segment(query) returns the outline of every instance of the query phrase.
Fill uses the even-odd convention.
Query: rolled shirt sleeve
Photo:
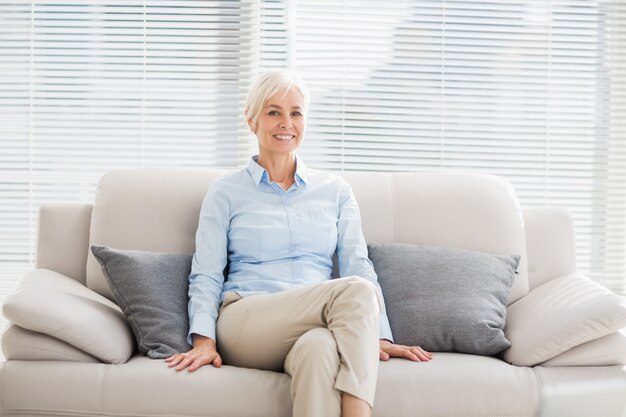
[[[379,292],[381,302],[381,306],[379,338],[393,341],[391,330],[386,312],[384,298],[372,264],[368,257],[366,244],[361,227],[360,211],[350,185],[342,179],[342,184],[339,196],[338,236],[337,253],[340,277],[358,276],[366,279],[373,283]]]

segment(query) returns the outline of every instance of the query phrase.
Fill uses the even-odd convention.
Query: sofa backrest
[[[528,294],[529,289],[525,232],[519,203],[512,185],[501,177],[472,173],[446,172],[415,172],[411,173],[345,173],[341,175],[351,184],[361,211],[363,232],[367,241],[387,243],[391,242],[444,247],[455,247],[503,255],[519,254],[521,258],[515,282],[511,290],[509,304]]]
[[[424,245],[457,247],[499,254],[521,254],[519,272],[508,302],[516,301],[528,292],[528,279],[525,235],[520,208],[512,186],[502,178],[480,174],[437,172],[430,173],[343,173],[343,177],[351,184],[361,209],[364,235],[368,242],[398,242]],[[117,248],[192,254],[195,249],[195,233],[201,204],[210,182],[226,172],[222,170],[139,170],[135,171],[114,171],[103,176],[97,188],[91,220],[89,243]],[[86,272],[86,286],[111,299],[112,294],[93,255],[89,251]]]
[[[96,190],[90,228],[89,245],[100,245],[123,249],[129,249],[186,254],[192,254],[195,250],[195,232],[197,228],[201,203],[211,181],[226,173],[226,170],[121,170],[107,173],[101,179]],[[86,286],[113,300],[111,291],[93,254],[89,250],[86,269]]]

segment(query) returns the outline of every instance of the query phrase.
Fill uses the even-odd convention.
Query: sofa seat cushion
[[[219,368],[205,366],[192,373],[185,371],[177,372],[161,360],[150,359],[144,356],[135,356],[123,365],[87,364],[50,362],[9,361],[4,366],[3,379],[12,383],[5,384],[2,399],[5,413],[33,411],[84,415],[99,413],[111,416],[174,416],[238,417],[259,416],[286,417],[291,416],[290,379],[286,374],[227,366]],[[532,369],[514,367],[496,358],[454,353],[436,353],[433,360],[427,363],[416,363],[401,359],[392,359],[387,362],[381,362],[373,417],[431,417],[435,416],[484,417],[489,416],[532,417],[538,408],[538,385]]]
[[[626,367],[620,366],[574,367],[548,367],[538,366],[533,368],[541,385],[541,392],[542,396],[540,416],[575,417],[626,417]]]
[[[539,404],[538,385],[532,369],[511,366],[497,358],[475,355],[455,353],[435,353],[431,361],[422,363],[408,362],[402,359],[393,359],[380,365],[374,412],[374,416],[405,417],[424,417],[443,416],[472,417],[503,416],[511,417],[534,416]]]
[[[291,415],[291,403],[289,391],[290,379],[286,374],[227,366],[219,368],[205,366],[194,372],[183,371],[179,372],[167,366],[165,361],[136,355],[123,365],[85,364],[70,362],[38,361],[7,361],[0,372],[4,381],[0,401],[5,415],[20,412],[27,414],[54,415],[161,416],[247,417],[260,416],[287,417]]]
[[[227,366],[221,368],[203,367],[193,373],[185,371],[178,373],[163,362],[136,355],[123,365],[116,365],[47,361],[11,361],[0,363],[0,415],[93,415],[120,416],[237,417],[260,416],[291,417],[290,380],[286,374]],[[414,363],[399,359],[381,361],[373,417],[428,417],[443,416],[466,417],[536,417],[541,395],[565,385],[597,384],[626,378],[626,367],[531,368],[512,366],[496,358],[454,353],[436,353],[432,362]],[[602,404],[590,403],[597,408]]]

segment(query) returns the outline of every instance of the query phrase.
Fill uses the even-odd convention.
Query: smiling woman
[[[417,362],[430,360],[433,356],[419,347],[393,344],[383,299],[361,230],[359,209],[350,187],[343,179],[333,174],[308,169],[295,153],[304,138],[308,93],[303,82],[287,71],[278,70],[262,74],[252,85],[244,114],[249,127],[258,139],[259,155],[250,159],[248,167],[213,182],[203,202],[196,238],[196,250],[189,279],[189,343],[193,348],[166,358],[170,367],[192,371],[209,364],[219,367],[224,363],[244,367],[287,372],[292,378],[293,416],[370,416],[373,404],[379,361],[400,356]],[[331,279],[334,253],[338,256],[340,278]],[[222,273],[228,262],[228,278]]]

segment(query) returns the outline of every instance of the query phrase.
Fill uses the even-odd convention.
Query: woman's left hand
[[[432,353],[428,352],[417,346],[407,346],[394,344],[385,339],[380,339],[379,344],[379,356],[380,360],[385,361],[389,360],[390,357],[406,358],[416,362],[426,362],[432,359]]]

